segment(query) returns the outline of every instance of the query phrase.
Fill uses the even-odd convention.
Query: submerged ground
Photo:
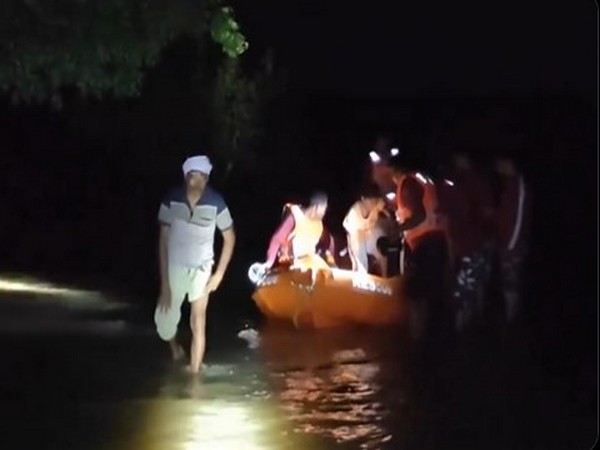
[[[1,448],[46,449],[251,449],[400,449],[591,449],[597,433],[597,365],[594,343],[573,334],[549,338],[538,325],[525,321],[510,330],[492,317],[469,334],[459,338],[443,337],[414,346],[395,330],[355,329],[313,333],[260,325],[260,346],[254,350],[236,336],[241,324],[239,318],[211,305],[206,375],[200,380],[184,375],[180,367],[170,364],[167,351],[155,336],[147,306],[85,291],[70,293],[0,293],[0,341],[3,345],[0,393]],[[246,297],[235,301],[250,302]]]

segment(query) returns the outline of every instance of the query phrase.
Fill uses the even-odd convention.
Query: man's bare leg
[[[202,363],[205,351],[205,337],[206,311],[208,300],[208,296],[204,296],[192,302],[192,308],[190,319],[190,324],[192,331],[192,339],[190,357],[191,360],[189,370],[193,373],[199,373]]]
[[[168,341],[172,356],[174,362],[175,361],[176,362],[181,360],[185,357],[185,353],[182,347],[178,342],[176,337],[175,337]]]

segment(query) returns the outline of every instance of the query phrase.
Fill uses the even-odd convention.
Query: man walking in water
[[[159,337],[169,343],[173,359],[180,360],[186,355],[176,338],[178,325],[181,318],[181,307],[186,295],[191,305],[190,324],[193,336],[191,346],[189,371],[197,374],[200,370],[205,350],[205,334],[206,310],[210,294],[219,287],[231,259],[235,243],[235,236],[231,214],[221,195],[208,185],[208,181],[212,166],[208,156],[201,155],[188,158],[183,165],[184,185],[172,190],[161,203],[158,218],[160,224],[159,247],[160,277],[160,292],[154,317]],[[223,245],[216,269],[212,271],[214,260],[214,236],[216,227],[222,233]]]

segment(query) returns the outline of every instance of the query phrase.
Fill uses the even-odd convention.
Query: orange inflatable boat
[[[256,281],[256,288],[252,297],[261,312],[269,319],[279,321],[289,321],[299,328],[325,328],[349,325],[389,325],[403,322],[407,312],[406,302],[402,292],[402,277],[383,278],[373,275],[335,268],[302,270],[280,267],[268,271]]]

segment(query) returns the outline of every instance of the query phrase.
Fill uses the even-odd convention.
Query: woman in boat
[[[352,263],[352,270],[364,273],[369,273],[369,256],[373,257],[377,262],[381,276],[387,276],[387,260],[378,247],[378,241],[387,235],[380,221],[381,216],[390,217],[384,201],[381,197],[377,186],[369,185],[363,189],[360,199],[352,205],[344,219],[343,226],[347,233],[347,242],[349,255]]]
[[[302,270],[334,267],[336,262],[333,257],[334,249],[334,240],[329,238],[329,248],[325,253],[325,260],[319,256],[318,251],[319,244],[325,240],[327,233],[323,224],[323,220],[328,206],[328,199],[326,194],[322,192],[317,192],[312,195],[308,207],[288,203],[285,207],[287,213],[283,221],[272,237],[267,253],[267,258],[263,266],[264,270],[271,268],[277,259],[280,249],[284,255],[290,257],[292,269],[298,268]],[[291,249],[291,255],[288,254]]]

